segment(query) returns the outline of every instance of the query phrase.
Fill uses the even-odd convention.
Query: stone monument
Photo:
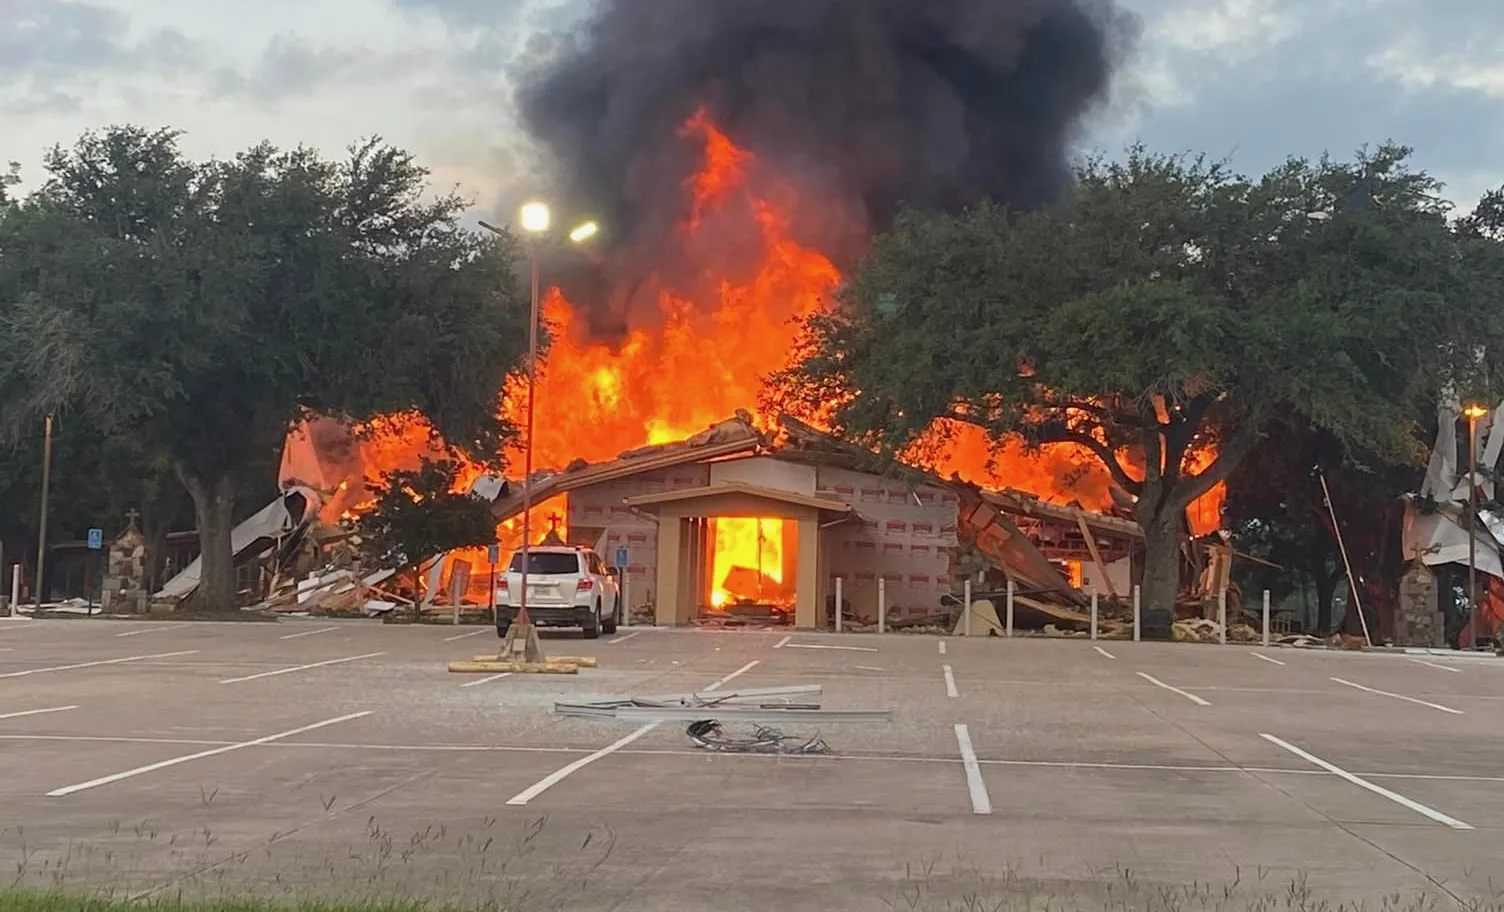
[[[1439,602],[1439,587],[1436,574],[1420,560],[1416,559],[1401,579],[1399,597],[1395,620],[1394,641],[1396,645],[1437,648],[1444,646],[1445,623]]]
[[[133,510],[128,513],[128,528],[110,544],[105,576],[102,584],[101,606],[103,613],[147,613],[150,595],[146,587],[147,540],[136,524],[139,513]]]

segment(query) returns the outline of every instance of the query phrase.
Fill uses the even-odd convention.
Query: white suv
[[[597,638],[601,633],[614,634],[618,625],[620,592],[616,568],[608,568],[598,555],[589,548],[565,546],[536,546],[528,549],[527,608],[530,620],[538,627],[581,627],[586,638]],[[520,609],[523,553],[519,550],[512,555],[509,565],[497,582],[497,634],[504,637]]]

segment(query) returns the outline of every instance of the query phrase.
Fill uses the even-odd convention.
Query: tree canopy
[[[842,292],[838,307],[810,318],[796,365],[774,377],[778,397],[796,410],[822,414],[837,432],[876,448],[899,452],[927,436],[941,417],[978,425],[998,439],[1015,434],[1033,447],[1069,442],[1092,450],[1135,501],[1134,516],[1146,535],[1145,600],[1150,607],[1170,607],[1178,587],[1178,546],[1186,506],[1230,474],[1257,444],[1271,417],[1296,415],[1346,447],[1401,461],[1418,457],[1414,425],[1444,391],[1497,386],[1501,360],[1483,361],[1474,352],[1504,343],[1497,249],[1452,222],[1436,181],[1408,166],[1408,149],[1385,145],[1350,162],[1293,160],[1255,180],[1201,159],[1131,150],[1123,161],[1086,161],[1072,196],[1059,207],[1020,213],[985,203],[959,217],[908,212],[875,243]],[[1193,456],[1209,448],[1217,458],[1198,464]]]
[[[71,416],[123,438],[171,470],[193,499],[203,552],[202,604],[227,608],[233,601],[230,530],[237,490],[248,474],[265,479],[291,426],[312,413],[361,421],[380,414],[419,414],[451,445],[478,461],[496,462],[512,430],[497,413],[499,392],[526,352],[527,292],[518,278],[516,240],[478,235],[458,225],[466,204],[456,196],[430,193],[426,173],[408,153],[373,140],[354,146],[343,160],[329,161],[309,149],[282,150],[262,143],[226,161],[193,162],[183,155],[174,131],[119,127],[86,135],[71,149],[56,148],[46,159],[47,180],[37,192],[5,206],[0,222],[0,382],[0,439],[19,439],[47,413]]]

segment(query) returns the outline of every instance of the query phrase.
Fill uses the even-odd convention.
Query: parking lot
[[[489,628],[408,627],[310,619],[274,624],[0,621],[0,864],[34,882],[109,888],[118,895],[234,890],[266,895],[407,893],[449,899],[481,895],[517,899],[520,908],[675,910],[940,908],[967,895],[1099,902],[1109,894],[1146,909],[1164,884],[1213,899],[1288,896],[1292,885],[1317,900],[1378,902],[1384,896],[1492,901],[1504,812],[1504,736],[1495,720],[1504,703],[1504,661],[1170,644],[626,629],[591,643],[569,633],[545,639],[552,653],[597,655],[601,667],[572,676],[451,676],[445,663],[497,648]],[[830,757],[721,756],[693,748],[678,724],[643,725],[555,717],[554,700],[819,683],[825,707],[892,709],[892,724],[824,726]]]

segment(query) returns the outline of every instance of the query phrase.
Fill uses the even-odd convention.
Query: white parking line
[[[493,632],[493,628],[486,627],[476,630],[470,631],[452,636],[443,639],[442,642],[451,642],[480,635]]]
[[[1462,673],[1460,669],[1418,659],[1412,659],[1408,661],[1421,665],[1449,672],[1458,674]]]
[[[1337,683],[1363,691],[1396,699],[1431,708],[1451,714],[1461,715],[1466,714],[1462,711],[1442,705],[1399,694],[1372,688],[1343,679],[1331,676],[1330,680]]]
[[[382,656],[385,652],[373,653],[335,659],[286,668],[240,677],[222,680],[217,683],[224,684],[234,684],[322,667]]]
[[[196,760],[218,755],[245,748],[269,743],[344,722],[370,715],[372,711],[349,714],[254,740],[235,743],[143,766],[80,783],[60,788],[47,793],[47,797],[60,797]]]
[[[939,654],[943,655],[947,654],[947,644],[945,640],[940,640],[938,644],[938,650]]]
[[[782,648],[792,640],[792,635],[786,635],[773,646],[774,649]]]
[[[947,696],[953,698],[958,698],[959,695],[954,677],[952,666],[948,664],[942,666]]]
[[[468,688],[477,686],[494,681],[509,677],[513,674],[510,672],[505,672],[466,682],[460,685],[461,688]]]
[[[0,679],[22,677],[37,674],[119,664],[156,659],[169,658],[196,654],[199,650],[191,650],[157,654],[140,655],[107,660],[103,660],[31,669],[0,674]]]
[[[760,664],[760,660],[752,660],[737,670],[711,684],[701,692],[708,692],[717,690],[722,686],[734,679],[744,674]]]
[[[505,803],[510,806],[525,806],[532,800],[580,769],[633,743],[657,727],[660,723],[652,721],[606,747],[573,761],[514,796]],[[754,660],[706,687],[701,693],[711,692],[760,664],[760,660]]]
[[[1100,646],[1093,646],[1094,650],[1103,656],[1109,659],[1114,659],[1117,657]]]
[[[190,625],[184,623],[174,624],[156,625],[115,634],[116,637],[131,637],[145,634],[162,632],[179,629]]]
[[[1275,659],[1258,652],[1250,650],[1249,654],[1266,662],[1282,666],[1286,665],[1286,663],[1280,660]]]
[[[838,645],[802,644],[790,643],[786,643],[787,648],[848,651],[871,652],[879,652],[878,648]]]
[[[1388,799],[1439,823],[1458,830],[1472,830],[1472,826],[1395,792],[1370,782],[1275,736],[1267,733],[1261,733],[1261,737],[1315,765],[1351,783]]]
[[[1209,702],[1194,694],[1167,684],[1154,677],[1143,672],[1137,672],[1138,675],[1153,684],[1157,686],[1182,696],[1194,703],[1201,706],[1207,706],[1211,705]]]
[[[989,815],[993,812],[990,800],[971,741],[967,724],[955,724],[954,728],[965,772],[973,813],[979,815]]]
[[[0,713],[0,720],[18,718],[60,712],[80,708],[76,705],[69,705],[58,707],[21,711],[17,711],[6,713]]]
[[[339,628],[330,626],[282,636],[278,638],[284,640],[313,636],[337,630]]]
[[[617,637],[608,641],[609,644],[616,644],[624,642],[642,634],[643,631],[636,631]]]

